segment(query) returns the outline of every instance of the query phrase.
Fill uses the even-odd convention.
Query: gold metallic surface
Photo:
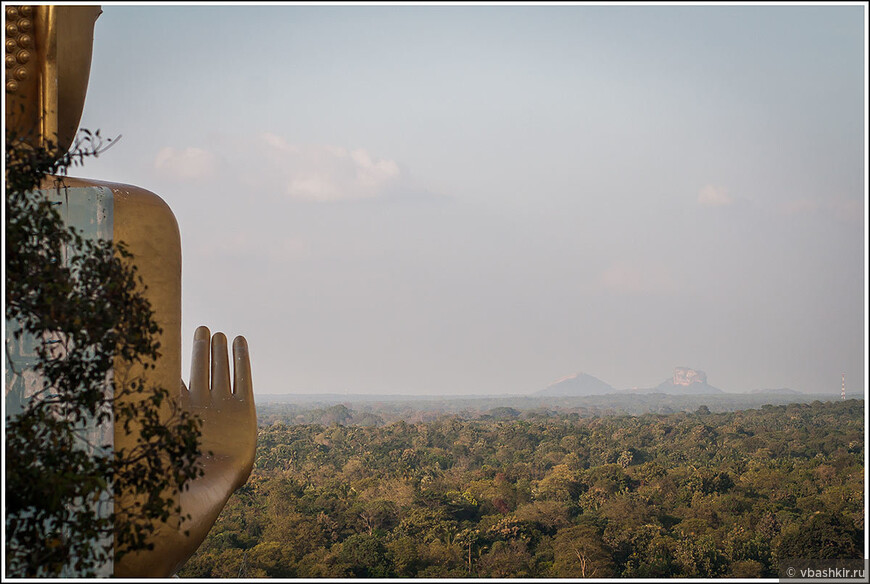
[[[5,68],[6,126],[35,146],[44,146],[51,142],[56,146],[59,155],[65,153],[71,145],[76,134],[84,104],[90,70],[94,25],[101,11],[100,6],[5,6]]]
[[[114,205],[113,238],[125,243],[147,288],[145,292],[162,332],[159,337],[161,357],[147,373],[141,366],[133,367],[116,357],[114,371],[117,384],[143,376],[148,384],[167,388],[185,409],[198,415],[203,421],[201,440],[203,456],[200,460],[205,473],[184,491],[171,493],[180,501],[181,513],[159,525],[154,550],[126,554],[114,567],[115,577],[168,577],[175,573],[201,544],[231,494],[246,482],[253,466],[257,433],[250,362],[246,339],[237,336],[233,344],[233,378],[230,374],[226,337],[221,332],[211,336],[206,326],[195,331],[189,387],[184,385],[181,375],[181,259],[180,235],[175,217],[166,203],[157,195],[135,186],[76,178],[64,178],[63,184],[70,187],[103,187],[112,190]],[[114,449],[133,446],[135,435],[125,433],[121,424],[115,424]],[[116,508],[122,508],[131,501],[129,494],[121,493],[115,499]],[[172,415],[168,407],[161,412],[166,420]],[[188,515],[192,518],[179,525],[179,516]]]
[[[246,482],[253,465],[257,433],[248,345],[242,336],[233,341],[233,377],[231,381],[226,337],[221,333],[211,334],[205,326],[196,329],[189,389],[181,379],[181,257],[180,236],[176,219],[166,203],[155,194],[135,186],[76,178],[64,178],[62,183],[70,187],[104,187],[113,194],[113,239],[126,244],[145,286],[144,293],[149,300],[162,333],[159,337],[161,356],[147,372],[142,366],[132,367],[116,357],[113,372],[118,385],[126,379],[144,377],[148,385],[167,388],[183,407],[199,415],[203,421],[201,438],[203,455],[199,461],[206,473],[181,492],[176,488],[171,494],[180,502],[181,511],[166,523],[154,521],[158,534],[152,541],[154,549],[125,555],[114,567],[115,577],[169,577],[193,554],[207,534],[232,492]],[[7,126],[34,145],[44,145],[47,139],[59,144],[58,156],[65,152],[72,143],[82,113],[90,68],[94,23],[100,12],[99,6],[9,6],[5,9],[5,54]],[[116,423],[113,441],[116,449],[131,445],[135,439]],[[132,499],[130,493],[115,493],[115,510],[124,510]],[[54,177],[43,184],[43,188],[54,188]],[[168,406],[161,413],[165,420],[172,414]],[[192,518],[179,526],[179,518],[188,515]]]

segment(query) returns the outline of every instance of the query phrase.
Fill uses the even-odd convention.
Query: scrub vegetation
[[[780,561],[790,558],[860,558],[864,548],[864,400],[783,404],[717,414],[702,406],[691,412],[581,417],[576,414],[523,412],[510,408],[469,420],[452,414],[418,424],[399,421],[381,425],[344,425],[351,413],[336,405],[327,423],[296,423],[267,412],[261,418],[255,470],[247,484],[234,494],[203,545],[178,575],[190,577],[777,577]]]

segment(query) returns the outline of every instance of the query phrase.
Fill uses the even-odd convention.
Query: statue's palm
[[[223,333],[216,333],[212,338],[208,328],[201,326],[196,331],[194,339],[190,383],[189,388],[182,387],[181,403],[184,408],[202,418],[201,438],[202,462],[206,477],[224,480],[234,490],[245,483],[252,469],[256,447],[257,429],[251,377],[251,369],[247,343],[243,337],[237,337],[233,344],[234,374],[231,384],[227,348],[227,339]]]

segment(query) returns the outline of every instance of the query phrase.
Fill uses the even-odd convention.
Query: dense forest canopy
[[[718,413],[703,405],[693,412],[583,417],[576,414],[527,415],[508,407],[471,420],[448,414],[428,422],[345,425],[357,414],[344,406],[326,407],[327,423],[293,423],[298,413],[283,421],[273,410],[261,423],[254,475],[231,499],[203,546],[178,575],[191,577],[778,577],[779,561],[791,558],[862,558],[865,526],[864,481],[864,401],[849,400],[782,405]]]

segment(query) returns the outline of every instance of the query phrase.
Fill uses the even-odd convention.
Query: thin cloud
[[[294,152],[299,151],[296,147],[290,144],[283,138],[277,135],[270,133],[263,133],[259,136],[265,143],[277,151]]]
[[[706,185],[699,192],[697,200],[700,205],[714,207],[718,207],[730,205],[735,201],[728,193],[726,188],[720,186]]]
[[[154,167],[162,176],[181,181],[196,181],[210,179],[215,175],[218,166],[216,157],[210,152],[196,147],[188,147],[181,150],[168,146],[161,149],[157,154],[154,160]]]
[[[332,146],[309,146],[286,151],[287,155],[283,159],[285,193],[288,197],[318,201],[330,201],[369,199],[387,195],[402,178],[399,166],[394,160],[376,157],[364,149],[348,150],[344,148]]]
[[[236,183],[240,189],[266,191],[291,199],[326,202],[364,200],[395,196],[398,191],[419,192],[420,188],[414,188],[396,160],[377,155],[364,148],[349,149],[341,146],[329,145],[293,144],[281,136],[269,132],[256,135],[219,141],[210,152],[196,146],[181,150],[170,147],[162,148],[155,160],[155,167],[166,177],[181,181],[215,176],[224,185]]]

